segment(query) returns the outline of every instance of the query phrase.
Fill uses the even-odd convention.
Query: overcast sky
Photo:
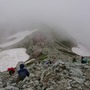
[[[2,35],[2,31],[4,35],[8,35],[8,32],[11,32],[17,29],[21,26],[28,23],[27,28],[28,30],[28,25],[34,23],[32,22],[37,22],[37,23],[41,22],[49,24],[53,26],[54,25],[59,28],[65,30],[70,34],[77,39],[82,42],[89,47],[90,45],[90,40],[89,42],[90,36],[90,0],[0,0],[0,30],[1,34],[0,35]]]

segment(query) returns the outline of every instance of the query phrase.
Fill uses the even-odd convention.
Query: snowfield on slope
[[[10,46],[19,42],[25,38],[27,36],[31,34],[36,31],[38,30],[36,29],[31,31],[28,30],[16,33],[16,34],[12,35],[6,39],[8,40],[12,39],[14,40],[4,43],[0,44],[0,48],[4,48]],[[14,38],[16,39],[13,39]]]
[[[7,68],[11,67],[15,67],[19,61],[25,61],[29,59],[29,55],[26,53],[26,49],[24,48],[14,48],[16,49],[11,49],[0,52],[0,71],[3,72],[1,71],[6,71],[7,69]]]
[[[86,56],[90,57],[90,51],[82,45],[80,44],[79,43],[77,47],[73,47],[72,50],[72,51],[78,55],[82,56]]]

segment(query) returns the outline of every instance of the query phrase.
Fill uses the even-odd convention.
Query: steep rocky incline
[[[59,60],[56,61],[51,63],[48,62],[48,64],[44,61],[39,62],[37,61],[36,61],[33,63],[27,66],[28,70],[30,73],[30,77],[25,79],[24,81],[20,82],[19,82],[18,86],[16,83],[17,73],[12,76],[9,76],[7,72],[0,73],[0,90],[90,90],[90,66],[89,64],[83,65],[80,63],[74,63],[66,62]]]

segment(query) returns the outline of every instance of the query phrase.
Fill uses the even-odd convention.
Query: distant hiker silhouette
[[[18,70],[18,81],[16,82],[22,81],[27,77],[29,77],[29,73],[27,69],[25,68],[24,64],[20,64],[20,70]]]

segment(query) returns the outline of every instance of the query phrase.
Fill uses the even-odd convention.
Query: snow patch
[[[5,71],[8,69],[6,68],[12,67],[16,67],[16,66],[19,61],[23,61],[23,62],[29,59],[29,55],[26,54],[26,49],[24,48],[18,48],[14,49],[11,49],[0,52],[0,71]]]
[[[7,40],[9,40],[15,38],[15,39],[9,42],[4,43],[0,44],[0,48],[4,48],[8,46],[10,46],[19,42],[25,38],[27,36],[31,34],[36,31],[38,30],[36,29],[31,31],[27,30],[25,31],[19,32],[7,38]]]
[[[90,51],[82,45],[80,44],[79,43],[77,47],[73,47],[72,50],[73,52],[81,56],[90,56]]]

